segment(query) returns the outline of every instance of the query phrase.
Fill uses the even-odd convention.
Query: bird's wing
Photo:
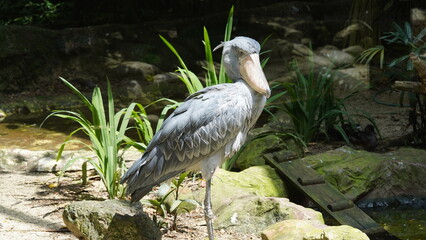
[[[235,84],[222,84],[206,88],[188,97],[164,122],[162,127],[155,135],[141,158],[135,162],[122,178],[122,182],[128,182],[128,192],[132,194],[132,201],[136,201],[143,197],[152,187],[165,180],[172,177],[196,164],[203,159],[216,152],[236,137],[240,131],[245,131],[247,126],[247,120],[250,115],[249,99],[247,99],[250,93],[240,92],[245,90],[238,89]]]

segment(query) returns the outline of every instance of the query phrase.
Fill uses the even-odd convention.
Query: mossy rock
[[[284,183],[272,167],[265,165],[261,166],[252,167],[240,172],[232,172],[221,169],[218,169],[212,179],[212,191],[211,195],[212,199],[212,207],[214,212],[223,207],[230,204],[236,199],[247,196],[278,197],[287,197],[287,189]],[[187,188],[183,188],[180,192],[179,199],[192,199],[200,203],[203,203],[205,195],[205,189],[203,188],[193,192]],[[190,203],[182,203],[182,209],[188,212],[198,207]],[[166,201],[167,205],[171,206],[175,197],[172,193]]]
[[[357,150],[347,147],[341,147],[341,148],[316,155],[308,156],[302,159],[306,165],[311,167],[321,174],[325,176],[326,180],[333,185],[350,199],[355,200],[360,198],[369,199],[392,198],[402,196],[407,196],[426,197],[426,190],[423,179],[426,174],[426,150],[410,148],[401,148],[395,151],[384,153],[375,153],[362,150]]]
[[[298,220],[285,220],[269,226],[263,230],[261,235],[263,240],[299,240],[297,239],[309,240],[368,240],[369,239],[367,235],[358,229],[346,225],[336,226],[328,226],[316,221]]]
[[[286,198],[259,197],[254,195],[248,196],[236,199],[229,204],[224,206],[215,213],[217,217],[214,220],[214,226],[219,229],[225,229],[228,231],[233,231],[247,233],[253,233],[257,234],[262,230],[268,226],[284,220],[311,220],[323,223],[324,221],[321,213],[309,208],[305,208],[299,205],[292,203]]]
[[[108,200],[106,201],[83,201],[72,203],[66,206],[63,213],[63,220],[67,227],[76,237],[88,240],[103,239],[108,240],[118,239],[137,240],[152,240],[161,239],[161,233],[149,216],[142,211],[142,207],[139,203],[132,207],[129,202],[116,200]]]

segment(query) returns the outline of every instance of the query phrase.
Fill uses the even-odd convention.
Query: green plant
[[[157,132],[161,127],[167,115],[168,111],[174,109],[180,105],[180,103],[172,99],[166,98],[162,98],[155,101],[144,107],[140,104],[134,103],[138,110],[133,109],[132,118],[135,122],[135,126],[140,142],[136,142],[130,141],[126,143],[133,146],[142,151],[144,151],[151,140],[154,134],[151,123],[147,116],[146,108],[157,103],[162,102],[169,102],[163,108],[158,120],[155,132]]]
[[[27,1],[24,6],[25,11],[22,11],[22,15],[6,22],[5,21],[5,25],[13,23],[16,24],[20,24],[25,25],[37,23],[50,23],[54,21],[59,15],[61,7],[62,7],[63,3],[53,3],[48,0],[44,0],[40,2]]]
[[[410,54],[413,53],[418,57],[422,51],[426,49],[426,43],[422,40],[426,33],[426,29],[424,29],[418,34],[414,37],[410,23],[406,22],[401,26],[394,22],[393,23],[394,31],[386,32],[384,34],[380,39],[390,46],[396,46],[398,45],[402,47],[402,55],[398,57],[393,59],[385,65],[389,68],[393,68],[402,62],[406,61],[406,71],[413,71],[413,64],[410,58]],[[377,56],[379,56],[379,62],[380,68],[384,68],[385,64],[385,47],[382,45],[377,45],[362,52],[360,56],[357,58],[357,62],[362,63],[368,64]]]
[[[124,188],[119,182],[122,174],[125,169],[123,158],[119,153],[119,149],[127,143],[133,144],[132,140],[125,136],[131,116],[135,114],[134,108],[138,106],[134,102],[127,108],[122,109],[115,114],[114,103],[111,87],[108,80],[107,112],[105,110],[101,92],[99,87],[94,87],[91,102],[76,88],[70,83],[64,79],[60,78],[80,99],[91,113],[91,120],[83,114],[78,112],[63,110],[57,110],[50,114],[46,119],[52,116],[70,120],[78,123],[80,127],[71,132],[58,151],[57,160],[61,158],[63,150],[68,143],[75,142],[82,144],[95,153],[97,157],[96,159],[88,158],[86,162],[89,162],[94,168],[100,177],[108,193],[110,199],[117,197],[123,197],[125,193]],[[87,135],[91,141],[91,145],[85,143],[81,141],[72,139],[73,135],[81,131]],[[62,171],[66,171],[69,166],[75,162],[79,158],[73,158],[67,162]],[[142,124],[147,124],[146,120],[142,120]],[[139,106],[142,110],[144,108]],[[148,133],[147,138],[150,137]]]
[[[179,199],[180,192],[183,182],[190,172],[184,172],[174,179],[170,182],[164,183],[160,187],[156,192],[156,199],[141,199],[142,202],[155,208],[157,214],[161,214],[162,219],[158,220],[156,216],[153,216],[153,221],[160,227],[164,226],[166,223],[164,220],[169,212],[173,214],[173,221],[171,229],[176,230],[177,228],[176,223],[177,217],[181,210],[186,212],[187,210],[182,209],[185,202],[195,206],[201,205],[196,201],[192,199]],[[166,201],[169,197],[169,196],[174,193],[174,199],[168,209]]]
[[[203,28],[204,41],[203,41],[205,50],[206,60],[206,76],[205,87],[209,86],[224,83],[230,82],[229,78],[225,74],[223,64],[220,65],[219,75],[217,75],[214,64],[212,50],[208,32],[206,28]],[[173,45],[160,35],[161,40],[165,43],[168,48],[174,53],[182,67],[178,67],[177,72],[179,72],[178,76],[181,80],[186,86],[190,95],[204,88],[202,82],[198,76],[187,68],[186,64],[180,56],[177,50],[173,46]],[[233,18],[234,9],[232,6],[229,14],[227,23],[225,28],[224,41],[229,41],[231,37]]]
[[[301,140],[307,145],[312,139],[322,134],[328,137],[330,132],[337,132],[347,143],[351,143],[343,127],[346,124],[354,125],[353,116],[363,117],[370,121],[373,125],[377,129],[373,119],[365,114],[351,114],[347,112],[344,103],[352,94],[342,99],[337,98],[334,94],[333,86],[334,78],[332,72],[328,69],[319,72],[315,72],[313,65],[307,75],[302,74],[298,67],[297,62],[293,62],[293,66],[297,76],[297,78],[294,83],[288,83],[282,84],[289,99],[282,103],[283,110],[288,114],[293,125],[294,136]]]

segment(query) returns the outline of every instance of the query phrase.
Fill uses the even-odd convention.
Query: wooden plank
[[[289,181],[299,190],[314,202],[324,211],[341,224],[353,226],[367,233],[377,233],[386,232],[383,228],[366,214],[329,183],[325,181],[320,181],[321,177],[316,171],[309,167],[303,165],[298,161],[290,161],[282,163],[278,163],[273,159],[269,157],[265,157],[266,162],[268,163],[276,169],[280,176]]]

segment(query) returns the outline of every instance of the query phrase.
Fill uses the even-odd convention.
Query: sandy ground
[[[0,239],[31,240],[60,240],[77,239],[66,228],[62,220],[62,213],[65,206],[71,202],[83,199],[88,199],[105,198],[106,194],[97,190],[102,188],[99,181],[93,179],[86,187],[82,187],[79,182],[78,173],[71,173],[67,176],[61,179],[59,188],[57,185],[57,177],[51,173],[28,173],[24,172],[8,173],[4,172],[0,174],[0,181],[3,185],[0,189]],[[207,235],[204,217],[202,208],[201,207],[190,213],[179,216],[177,221],[178,229],[175,231],[162,229],[164,234],[162,239],[167,240],[176,239],[199,240],[206,239]],[[255,235],[245,234],[231,233],[223,231],[216,231],[217,238],[224,240],[239,239],[256,240],[261,238]],[[148,207],[144,210],[151,216],[155,215],[155,210]],[[172,216],[168,216],[166,221],[171,227]]]
[[[0,173],[0,181],[2,186],[0,189],[0,239],[32,239],[36,240],[47,239],[55,239],[59,240],[76,239],[64,226],[62,219],[62,210],[64,206],[74,199],[68,195],[54,189],[49,188],[49,184],[54,184],[57,178],[52,174],[47,174],[27,173],[24,172],[20,173]]]

